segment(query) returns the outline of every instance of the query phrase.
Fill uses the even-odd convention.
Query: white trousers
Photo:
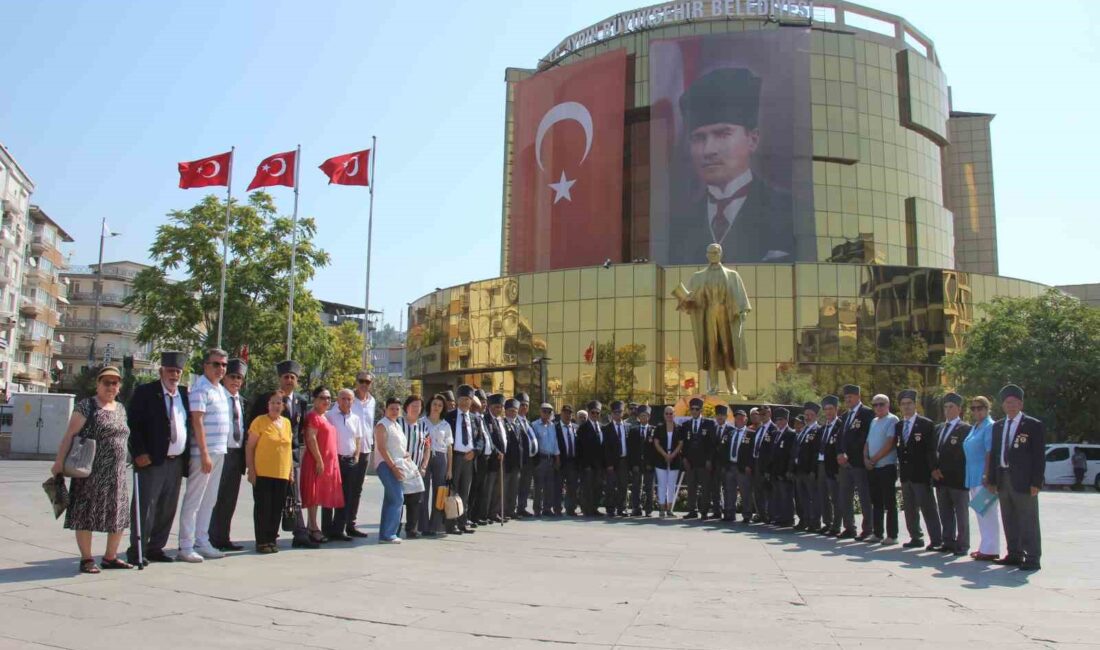
[[[657,503],[672,506],[676,500],[676,490],[678,478],[680,471],[676,470],[663,469],[657,468],[656,473],[658,487],[657,492]]]
[[[189,471],[180,515],[179,536],[179,547],[181,551],[192,551],[196,545],[209,548],[209,530],[211,515],[216,503],[221,474],[223,468],[224,454],[211,453],[212,471],[208,474],[202,473],[200,456],[192,455],[189,462]]]
[[[1000,510],[998,501],[994,501],[982,515],[976,513],[980,535],[979,553],[1000,556]],[[980,488],[973,487],[968,490],[972,500]]]

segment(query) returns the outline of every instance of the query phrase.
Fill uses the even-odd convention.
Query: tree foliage
[[[155,266],[139,273],[125,304],[143,317],[139,341],[152,342],[159,349],[181,349],[190,352],[196,360],[203,349],[216,344],[223,233],[225,226],[225,203],[210,194],[193,207],[168,213],[168,222],[160,226],[149,252]],[[249,385],[264,387],[274,384],[273,365],[284,358],[293,218],[279,215],[270,194],[255,191],[245,202],[232,202],[223,346],[234,356],[247,344],[251,363]],[[312,243],[317,227],[312,218],[298,219],[293,356],[311,371],[324,366],[330,337],[319,317],[319,304],[305,285],[314,277],[315,269],[329,264],[329,255]]]
[[[788,369],[778,373],[776,380],[762,393],[761,397],[764,401],[775,404],[801,405],[808,401],[819,401],[820,393],[815,387],[813,374],[799,372],[793,369]]]
[[[320,381],[334,390],[355,387],[355,378],[361,367],[363,347],[363,337],[357,323],[353,321],[345,321],[337,327],[327,329],[328,341],[320,374]]]
[[[379,329],[372,334],[372,346],[379,348],[400,346],[404,341],[404,332],[400,332],[390,323],[384,323]]]
[[[1010,382],[1020,385],[1026,391],[1025,410],[1045,422],[1051,439],[1081,440],[1096,437],[1096,423],[1100,421],[1100,403],[1095,399],[1100,392],[1100,311],[1053,289],[1036,298],[996,298],[986,307],[987,314],[969,331],[964,349],[946,359],[945,368],[958,390],[968,396],[983,395],[994,397],[1003,385]]]
[[[646,403],[653,398],[651,394],[638,392],[635,388],[635,369],[644,365],[646,346],[641,344],[630,344],[616,348],[613,340],[595,345],[592,366],[582,371],[580,378],[566,382],[565,394],[580,406],[593,399],[606,403],[616,399]]]

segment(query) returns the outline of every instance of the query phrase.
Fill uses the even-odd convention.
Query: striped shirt
[[[410,455],[410,459],[417,467],[421,466],[424,459],[425,449],[425,443],[429,438],[429,431],[426,425],[427,419],[421,418],[418,422],[412,423],[407,422],[404,416],[400,416],[397,420],[397,424],[401,427],[406,437],[406,450]]]
[[[222,385],[211,383],[204,374],[195,383],[189,392],[190,411],[203,413],[203,425],[205,433],[206,446],[208,454],[226,454],[228,440],[232,432],[232,424],[228,393]],[[191,454],[197,457],[200,453],[198,445],[192,445]]]

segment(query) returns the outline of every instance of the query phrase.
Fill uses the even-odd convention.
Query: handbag
[[[78,433],[72,440],[70,448],[66,455],[63,466],[63,475],[72,478],[86,478],[91,474],[97,447],[96,440],[87,438],[90,426],[94,421],[99,408],[92,397],[93,410]]]
[[[41,486],[50,500],[53,511],[56,519],[66,510],[69,504],[69,496],[65,484],[64,476],[51,476]]]
[[[281,529],[286,532],[292,532],[295,530],[297,517],[296,501],[294,492],[295,486],[292,482],[288,489],[282,512],[281,521]]]
[[[451,520],[460,518],[465,512],[464,504],[461,497],[455,493],[446,498],[444,509],[445,518]]]
[[[402,482],[403,493],[407,495],[420,493],[424,491],[425,487],[418,466],[410,460],[406,458],[398,461],[405,476]]]
[[[435,495],[434,506],[436,510],[445,510],[446,502],[450,492],[447,485],[437,486]]]

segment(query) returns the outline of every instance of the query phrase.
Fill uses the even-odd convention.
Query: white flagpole
[[[225,226],[223,237],[223,254],[222,258],[218,316],[217,337],[216,347],[221,348],[223,336],[224,309],[226,289],[228,242],[231,218],[231,191],[233,158],[236,146],[232,146],[230,152],[229,169],[227,177],[227,192]]]
[[[286,359],[292,359],[292,347],[294,304],[296,281],[296,260],[299,186],[300,182],[299,176],[300,156],[301,148],[298,144],[296,151],[294,176],[294,203],[292,227],[292,246],[290,266],[290,281],[287,328]]]
[[[369,304],[372,236],[373,212],[373,204],[375,180],[375,168],[377,153],[376,136],[372,136],[372,144],[370,152],[370,167],[369,188],[370,193],[369,204],[366,272],[365,311],[362,332],[364,340],[364,345],[362,359],[362,369],[367,369],[370,364]]]

